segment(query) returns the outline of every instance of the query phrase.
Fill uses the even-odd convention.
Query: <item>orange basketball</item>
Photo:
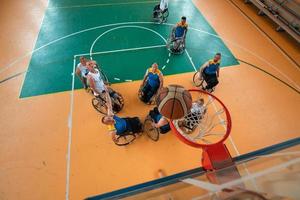
[[[156,98],[156,103],[158,107],[159,112],[165,117],[171,119],[178,119],[183,117],[188,114],[191,108],[192,104],[192,98],[190,93],[181,86],[179,85],[169,85],[168,87],[162,88],[162,89],[159,93]]]

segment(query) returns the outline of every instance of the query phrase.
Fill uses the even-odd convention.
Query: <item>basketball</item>
[[[192,104],[192,98],[190,93],[183,87],[179,85],[169,85],[168,87],[162,88],[162,89],[157,96],[156,101],[156,103],[158,107],[159,112],[165,117],[169,119],[179,119],[187,115],[191,108]]]

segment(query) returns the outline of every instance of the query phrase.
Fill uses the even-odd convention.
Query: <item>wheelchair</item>
[[[169,15],[169,12],[167,7],[166,9],[162,11],[161,9],[160,11],[159,5],[157,6],[155,6],[153,10],[153,21],[161,24],[162,23],[166,22]]]
[[[169,51],[173,54],[182,54],[184,52],[185,48],[185,38],[183,37],[176,38],[173,36],[171,36],[167,41],[167,47]]]
[[[165,134],[171,130],[169,126],[168,128],[163,127],[157,128],[153,125],[155,122],[153,118],[151,118],[155,115],[160,113],[159,112],[157,108],[157,107],[150,111],[146,118],[144,122],[144,126],[143,129],[146,133],[149,138],[154,141],[158,141],[159,139],[159,135],[161,134]],[[151,116],[152,114],[152,117]]]
[[[149,105],[154,105],[155,103],[155,101],[158,90],[156,92],[151,98],[149,101],[150,102],[144,102],[144,97],[143,99],[144,95],[143,90],[145,86],[145,84],[143,85],[139,88],[138,95],[139,99],[143,102]]]
[[[193,76],[193,84],[197,87],[201,87],[201,89],[206,91],[210,93],[214,91],[216,86],[211,89],[205,89],[207,85],[207,81],[210,81],[205,77],[205,73],[203,73],[204,69],[203,71],[197,71]]]
[[[145,133],[146,131],[147,136],[152,140],[154,141],[158,141],[159,139],[160,132],[159,128],[157,128],[153,126],[154,120],[148,115],[145,120],[144,122],[144,126],[143,129]]]
[[[132,128],[132,130],[120,135],[116,135],[116,140],[115,138],[114,143],[118,146],[125,146],[132,143],[135,139],[143,133],[143,125],[138,117],[133,117],[135,118],[125,118]]]
[[[110,88],[108,88],[109,95],[111,99],[112,105],[112,109],[114,113],[118,113],[119,112],[123,109],[124,105],[124,100],[121,94],[115,91]],[[100,95],[96,95],[92,100],[92,104],[95,109],[99,112],[103,114],[107,114],[107,108],[106,101],[105,97],[104,97]]]

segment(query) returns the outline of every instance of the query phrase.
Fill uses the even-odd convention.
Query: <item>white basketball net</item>
[[[226,128],[227,120],[224,109],[219,102],[210,96],[206,95],[206,99],[202,98],[197,100],[193,102],[192,107],[190,111],[187,115],[182,118],[177,120],[173,120],[174,125],[178,132],[188,140],[195,143],[210,144],[215,143],[221,140],[225,136],[226,132]]]

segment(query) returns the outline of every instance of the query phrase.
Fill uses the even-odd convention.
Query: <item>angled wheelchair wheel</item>
[[[142,89],[144,87],[140,87],[138,93],[138,98],[142,101],[143,94]]]
[[[158,128],[154,127],[153,127],[152,123],[155,122],[149,117],[147,117],[144,122],[144,128],[143,126],[144,133],[145,131],[147,135],[151,140],[156,141],[160,140],[159,139],[159,132]]]
[[[128,133],[123,135],[117,136],[117,137],[115,141],[114,142],[116,145],[121,146],[125,146],[133,142],[136,138],[135,134],[131,133]]]
[[[105,104],[105,101],[103,99],[96,97],[95,96],[92,100],[92,104],[95,109],[99,112],[103,114],[106,114],[107,112],[107,108]]]
[[[124,100],[121,94],[116,92],[117,96],[116,98],[110,98],[112,99],[113,107],[114,108],[118,108],[113,110],[116,114],[117,113],[119,112],[123,109],[124,105]]]
[[[197,71],[193,76],[193,82],[196,87],[201,87],[203,84],[204,80],[201,74],[201,72]]]

